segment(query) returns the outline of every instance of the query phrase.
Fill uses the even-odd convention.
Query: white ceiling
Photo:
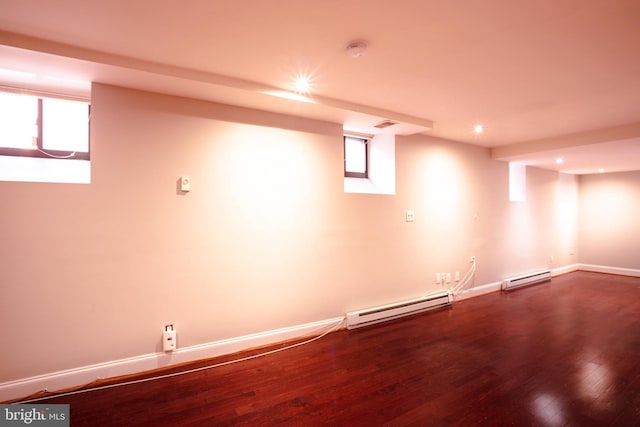
[[[601,168],[608,171],[640,170],[640,0],[541,0],[534,2],[507,0],[328,0],[318,1],[296,0],[153,0],[93,2],[84,0],[0,0],[0,85],[25,86],[68,94],[87,95],[90,80],[341,123],[352,130],[371,132],[374,125],[388,118],[399,123],[383,131],[401,134],[419,133],[491,148],[493,157],[571,173],[595,173]],[[295,75],[306,74],[312,77],[311,104],[264,95],[264,91],[291,90]],[[344,50],[348,43],[361,38],[370,44],[365,56],[351,59]],[[483,124],[486,130],[479,136],[472,131],[475,124]]]

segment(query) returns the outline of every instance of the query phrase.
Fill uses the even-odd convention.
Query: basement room
[[[640,3],[636,0],[447,1],[335,0],[138,1],[0,0],[0,284],[4,350],[0,354],[0,424],[75,426],[499,426],[634,425],[640,417],[640,37]]]

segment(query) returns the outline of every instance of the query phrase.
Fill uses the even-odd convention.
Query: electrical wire
[[[70,391],[62,392],[50,392],[52,394],[38,398],[18,401],[12,404],[20,404],[37,402],[50,399],[114,388],[142,383],[184,375],[199,372],[249,360],[273,354],[290,349],[311,343],[324,337],[330,333],[335,331],[345,323],[344,317],[319,335],[303,341],[272,350],[241,358],[183,371],[130,381],[89,388],[83,388],[96,383],[96,381],[78,387]],[[455,297],[466,287],[474,276],[476,268],[476,261],[472,261],[472,265],[457,285],[447,290]],[[41,392],[49,392],[45,390]]]
[[[458,284],[451,289],[452,293],[456,294],[460,292],[467,284],[467,283],[471,276],[469,276],[469,270],[465,276],[460,280]]]
[[[474,259],[471,266],[457,285],[451,288],[450,291],[455,297],[470,283],[474,276],[476,268],[476,262]]]
[[[456,286],[448,288],[442,287],[442,290],[437,290],[424,295],[424,297],[428,297],[432,295],[439,294],[443,291],[445,291],[450,294],[455,298],[471,281],[475,273],[476,267],[476,262],[475,260],[470,263],[472,264],[463,277]]]
[[[68,155],[60,156],[51,154],[43,150],[38,148],[37,151],[38,151],[43,154],[44,154],[49,157],[56,159],[68,159],[74,157],[76,153],[75,151],[72,152]]]
[[[81,388],[96,383],[94,382],[79,387],[82,389],[77,389],[65,392],[50,392],[55,394],[53,394],[38,398],[18,401],[11,404],[20,404],[31,403],[56,398],[108,389],[137,384],[189,374],[246,361],[257,358],[277,353],[314,342],[339,329],[346,322],[344,317],[319,335],[303,341],[261,353],[232,360],[183,371],[146,378],[90,388]]]

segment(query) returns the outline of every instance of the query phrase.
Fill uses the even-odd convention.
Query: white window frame
[[[380,134],[368,138],[368,174],[367,178],[344,177],[344,193],[376,194],[395,195],[395,135],[391,134]],[[344,135],[350,135],[346,131]],[[353,135],[355,136],[362,137],[361,135]]]
[[[369,144],[370,138],[358,137],[360,136],[343,135],[344,157],[344,176],[352,178],[368,178],[369,164]],[[364,171],[356,171],[347,167],[350,162],[350,155],[351,151],[347,149],[347,144],[349,140],[361,144],[361,151],[356,160],[361,160],[361,156],[364,155]]]
[[[62,183],[89,184],[91,179],[90,155],[90,141],[88,141],[89,151],[81,153],[43,149],[42,138],[42,101],[39,101],[38,125],[38,149],[28,149],[0,147],[0,181]],[[54,96],[37,92],[18,90],[3,90],[3,92],[13,93],[17,95],[32,96],[40,99],[44,98],[63,99],[85,102],[90,105],[90,100],[72,97]]]

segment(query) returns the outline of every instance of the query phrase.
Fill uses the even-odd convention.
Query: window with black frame
[[[5,92],[0,92],[0,155],[5,156],[33,157],[63,159],[90,160],[89,130],[90,104],[86,102],[64,99],[51,98]]]
[[[368,139],[354,136],[344,135],[344,177],[361,178],[368,178],[368,162],[369,158],[368,147]]]

